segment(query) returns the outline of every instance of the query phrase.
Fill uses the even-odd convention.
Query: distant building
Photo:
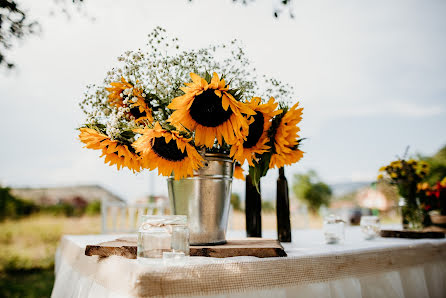
[[[351,209],[356,207],[359,206],[355,199],[351,199],[353,200],[337,200],[330,202],[330,208],[333,209]]]
[[[169,199],[167,196],[161,195],[157,195],[155,196],[144,196],[140,197],[135,200],[131,201],[131,203],[136,204],[142,204],[151,203],[162,204],[168,206],[169,204]]]
[[[125,202],[125,201],[106,189],[98,185],[80,185],[78,186],[52,187],[44,188],[12,188],[11,190],[13,195],[25,199],[30,200],[39,205],[56,205],[62,203],[67,203],[77,207],[84,207],[89,203],[95,201],[99,201],[104,199],[110,202]]]
[[[373,188],[365,188],[358,192],[356,197],[358,202],[360,206],[364,208],[377,209],[381,211],[389,211],[394,205],[392,201],[388,200],[384,194],[380,191]]]
[[[373,187],[364,187],[346,196],[342,199],[333,200],[330,205],[330,208],[335,209],[350,209],[360,207],[360,208],[375,209],[386,212],[391,210],[395,206],[394,201],[387,197],[385,193]]]
[[[141,197],[129,203],[131,205],[141,205],[154,203],[157,207],[155,208],[159,208],[163,209],[163,213],[171,214],[170,213],[170,202],[168,197],[161,195],[157,196],[147,196]]]

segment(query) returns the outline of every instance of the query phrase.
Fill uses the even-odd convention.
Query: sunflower
[[[243,169],[239,163],[236,163],[234,168],[234,172],[233,174],[234,178],[245,181],[245,177]]]
[[[303,152],[298,149],[299,141],[298,142],[299,137],[298,133],[301,129],[296,125],[300,122],[303,108],[297,109],[299,103],[296,103],[284,114],[277,128],[277,130],[274,136],[274,150],[269,165],[270,169],[275,167],[280,168],[286,165],[290,165],[300,160],[303,156]]]
[[[144,120],[148,120],[149,122],[153,122],[152,110],[148,105],[146,100],[143,95],[143,91],[139,88],[134,86],[122,77],[120,82],[112,82],[111,87],[105,88],[109,93],[108,100],[110,105],[117,108],[129,106],[130,110],[129,115],[134,116],[136,123],[141,122]],[[127,104],[123,104],[125,99],[131,97]]]
[[[248,119],[249,128],[243,132],[247,136],[246,139],[240,138],[231,146],[230,156],[232,157],[242,164],[247,160],[250,166],[255,166],[253,162],[253,157],[255,160],[255,154],[261,154],[269,150],[271,148],[266,144],[269,142],[268,131],[271,126],[271,119],[282,112],[282,110],[276,110],[278,103],[277,104],[272,96],[266,104],[261,104],[261,99],[258,97],[253,97],[247,104],[256,114]]]
[[[153,170],[157,167],[159,175],[169,176],[173,174],[176,180],[193,175],[193,171],[201,167],[203,159],[191,143],[191,138],[187,138],[180,135],[179,131],[169,131],[162,128],[160,124],[156,122],[153,128],[146,127],[143,129],[138,129],[134,131],[142,135],[132,145],[142,157],[142,165],[146,168]]]
[[[131,104],[130,113],[131,115],[135,117],[135,121],[138,123],[147,120],[151,123],[153,122],[152,109],[150,109],[146,102],[146,100],[141,96],[142,97],[137,97],[137,101]]]
[[[98,150],[102,150],[102,154],[100,157],[106,156],[104,162],[109,164],[111,166],[116,165],[118,170],[124,167],[130,168],[133,172],[139,172],[141,169],[140,157],[134,152],[132,152],[134,148],[130,148],[126,145],[122,144],[115,140],[111,140],[108,136],[97,131],[91,128],[80,128],[79,139],[84,143],[86,148]]]
[[[114,82],[110,83],[111,87],[105,88],[109,93],[108,100],[110,105],[114,107],[120,107],[124,106],[123,101],[123,94],[124,90],[133,88],[133,85],[128,82],[122,77],[120,82]]]
[[[214,72],[210,83],[196,74],[192,73],[190,75],[193,82],[184,84],[188,87],[182,87],[181,89],[185,94],[173,99],[168,108],[175,110],[170,117],[169,120],[172,124],[179,128],[183,126],[191,131],[195,130],[195,142],[197,146],[204,145],[209,148],[212,147],[216,137],[219,144],[222,145],[222,138],[228,143],[233,143],[238,138],[243,138],[241,130],[248,128],[248,124],[245,118],[241,114],[252,115],[256,114],[248,106],[234,98],[226,84],[224,79],[219,79],[218,75]]]

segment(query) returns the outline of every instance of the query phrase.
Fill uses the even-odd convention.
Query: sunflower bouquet
[[[109,71],[103,85],[90,85],[80,106],[87,116],[87,121],[80,129],[79,138],[87,148],[101,151],[106,163],[116,166],[118,170],[125,167],[135,172],[145,169],[158,171],[159,175],[170,176],[180,179],[190,176],[203,165],[204,154],[208,152],[227,154],[239,165],[248,164],[257,181],[270,168],[288,165],[298,161],[303,154],[299,147],[299,124],[302,112],[297,103],[290,108],[284,101],[278,102],[274,97],[288,98],[292,97],[292,88],[274,79],[263,76],[260,89],[255,72],[240,45],[234,40],[230,45],[212,46],[196,50],[180,51],[177,38],[169,39],[162,28],[156,28],[149,36],[149,52],[127,52],[118,58],[120,65]],[[270,99],[263,102],[256,94]],[[231,53],[226,57],[218,51]]]

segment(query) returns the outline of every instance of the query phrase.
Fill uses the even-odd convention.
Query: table
[[[273,258],[237,257],[222,259],[198,257],[191,257],[187,264],[164,264],[160,261],[150,264],[142,264],[137,261],[116,256],[100,259],[96,256],[88,257],[84,255],[85,246],[115,239],[126,235],[99,235],[63,236],[56,255],[56,280],[51,297],[221,297],[275,297],[334,297],[446,297],[446,240],[423,239],[419,240],[380,238],[370,241],[363,240],[359,228],[354,227],[346,229],[346,242],[342,245],[323,245],[323,232],[319,230],[293,230],[293,242],[282,244],[289,256],[285,258]],[[228,239],[244,238],[245,233],[232,231],[228,235]],[[275,238],[275,232],[264,232],[264,238]]]

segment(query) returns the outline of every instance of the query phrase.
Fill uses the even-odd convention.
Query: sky
[[[295,18],[291,19],[284,13],[278,20],[272,17],[273,1],[256,1],[246,6],[234,4],[232,0],[173,0],[169,1],[107,0],[87,0],[80,14],[73,10],[70,19],[60,13],[50,16],[53,0],[39,1],[24,0],[18,2],[42,23],[42,33],[19,43],[10,56],[18,66],[13,72],[0,71],[0,184],[11,186],[46,186],[88,184],[100,184],[126,199],[136,199],[148,194],[168,194],[165,179],[149,172],[134,174],[127,170],[119,171],[104,164],[97,151],[85,149],[77,138],[77,129],[85,119],[78,106],[87,84],[100,83],[109,69],[116,63],[116,58],[125,51],[144,47],[149,32],[156,26],[162,26],[173,36],[177,36],[186,48],[195,48],[229,41],[236,38],[243,42],[246,53],[260,73],[276,77],[295,87],[296,97],[290,102],[299,101],[304,110],[300,136],[307,138],[302,147],[306,154],[300,162],[285,169],[290,185],[294,175],[314,168],[323,181],[332,184],[374,180],[379,167],[402,155],[408,145],[411,153],[433,154],[446,143],[446,1],[345,1],[295,0],[292,8]],[[262,181],[262,193],[265,198],[274,198],[277,170],[272,170]],[[244,182],[234,181],[233,190],[243,196]]]

